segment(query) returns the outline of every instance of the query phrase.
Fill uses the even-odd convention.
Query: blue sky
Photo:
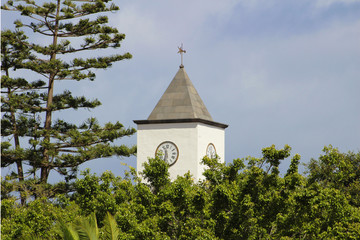
[[[274,144],[279,148],[288,143],[293,149],[292,154],[299,153],[304,163],[319,156],[323,147],[329,143],[343,151],[360,151],[360,0],[309,0],[297,1],[253,0],[235,1],[200,0],[194,1],[139,0],[135,1],[117,1],[121,11],[109,15],[111,24],[127,35],[118,53],[129,52],[133,54],[133,59],[116,63],[108,70],[98,71],[95,82],[65,83],[59,89],[71,89],[73,93],[99,99],[104,105],[92,111],[83,110],[61,113],[61,115],[79,121],[95,115],[101,122],[118,121],[129,127],[136,127],[132,120],[146,119],[176,73],[181,61],[176,49],[182,42],[187,52],[184,56],[185,69],[215,121],[230,124],[226,131],[226,161],[250,156],[261,157],[261,148]],[[121,164],[122,160],[114,158],[92,161],[81,168],[89,167],[98,173],[109,170],[122,175],[124,168]],[[8,13],[2,13],[2,28],[8,25],[11,18]],[[118,142],[131,145],[136,143],[136,135]],[[124,161],[135,166],[136,157]],[[289,159],[282,166],[283,171],[289,163]]]

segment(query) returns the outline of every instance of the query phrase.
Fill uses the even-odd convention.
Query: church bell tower
[[[206,155],[212,157],[219,156],[222,162],[225,158],[225,129],[228,125],[216,122],[212,118],[188,76],[182,63],[182,54],[186,52],[179,46],[179,52],[181,55],[181,65],[175,76],[155,107],[149,116],[147,120],[133,120],[137,125],[137,169],[138,173],[143,171],[143,163],[147,161],[149,157],[153,158],[157,155],[169,164],[170,179],[175,179],[178,175],[182,176],[189,171],[196,181],[204,178],[202,174],[205,168],[201,163],[201,159]]]

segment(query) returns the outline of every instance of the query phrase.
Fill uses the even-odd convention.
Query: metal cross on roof
[[[178,47],[178,53],[180,53],[181,57],[181,63],[180,68],[183,68],[184,67],[183,62],[183,53],[186,53],[186,50],[183,49],[183,45],[182,42],[180,47]]]

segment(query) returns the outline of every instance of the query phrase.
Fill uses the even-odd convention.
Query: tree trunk
[[[13,108],[10,106],[11,117],[11,121],[13,125],[14,140],[15,144],[15,149],[20,148],[20,144],[19,137],[17,130],[17,126],[15,113]],[[16,160],[17,169],[18,175],[18,179],[19,183],[23,182],[24,180],[23,169],[21,160]],[[24,205],[26,200],[20,189],[19,193],[20,191],[21,204]],[[9,100],[11,97],[11,92],[9,88],[8,90],[8,94]],[[6,76],[9,77],[9,73],[7,68],[6,71]]]
[[[51,130],[52,116],[52,111],[51,107],[53,100],[54,85],[54,81],[56,74],[55,70],[51,72],[49,76],[48,95],[46,109],[47,107],[46,113],[45,124],[44,128],[47,130]],[[43,154],[43,160],[41,170],[41,175],[40,180],[42,183],[46,183],[49,175],[50,169],[50,158],[48,154],[48,149],[45,148]],[[57,7],[56,18],[53,35],[53,46],[55,47],[57,44],[58,38],[58,34],[59,22],[58,18],[60,11],[60,0],[57,0]],[[50,57],[50,61],[56,59],[56,50],[54,50]],[[50,137],[47,132],[47,134],[44,139],[45,140],[50,141]]]

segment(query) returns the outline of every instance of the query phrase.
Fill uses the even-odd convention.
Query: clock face
[[[212,158],[210,159],[216,158],[216,150],[214,144],[210,143],[209,143],[207,147],[206,152],[207,157]]]
[[[171,166],[177,161],[179,155],[179,151],[177,147],[174,143],[169,141],[164,141],[166,142],[163,142],[157,147],[155,155],[156,154],[161,159],[167,163]]]

